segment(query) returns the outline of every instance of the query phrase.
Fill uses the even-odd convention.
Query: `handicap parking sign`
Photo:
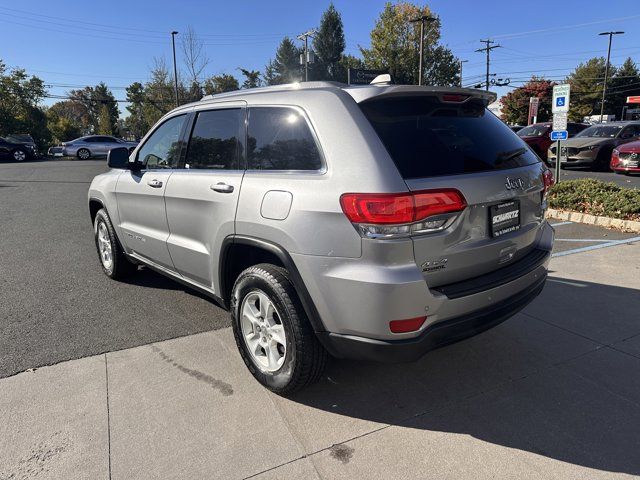
[[[557,97],[556,100],[556,105],[557,107],[561,107],[565,106],[565,98],[567,97]]]

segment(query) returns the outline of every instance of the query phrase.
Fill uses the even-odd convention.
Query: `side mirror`
[[[109,150],[107,155],[107,159],[108,167],[110,168],[129,169],[129,152],[127,148],[123,147],[119,147]]]

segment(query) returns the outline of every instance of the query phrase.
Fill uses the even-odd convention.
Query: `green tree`
[[[42,150],[50,140],[50,134],[46,126],[46,116],[39,104],[46,95],[44,83],[40,78],[28,75],[24,69],[14,69],[8,72],[5,64],[0,59],[0,135],[15,133],[30,133]]]
[[[286,37],[280,43],[274,60],[270,60],[265,69],[264,79],[267,85],[283,84],[300,81],[300,71],[299,58],[301,51],[290,38]]]
[[[100,113],[98,119],[98,127],[96,133],[100,135],[114,135],[114,128],[111,122],[110,114],[108,106],[105,104],[103,104],[100,109]]]
[[[102,82],[94,87],[90,86],[80,89],[70,91],[68,95],[71,101],[77,104],[76,110],[80,112],[78,120],[80,121],[83,128],[89,132],[97,132],[100,127],[100,116],[102,112],[102,107],[106,106],[108,111],[111,131],[115,133],[119,116],[119,111],[115,97],[106,85]]]
[[[553,87],[555,83],[545,79],[533,76],[526,84],[513,90],[503,97],[500,101],[502,105],[502,117],[508,123],[524,125],[528,124],[528,117],[530,98],[535,97],[540,98],[539,103],[537,121],[547,121],[551,119],[551,103]]]
[[[599,114],[601,101],[606,61],[603,57],[598,57],[587,60],[589,61],[579,64],[566,80],[571,86],[569,118],[572,121],[582,121],[585,116]],[[611,75],[615,75],[615,69],[610,68]],[[605,101],[605,111],[607,111],[606,99]]]
[[[206,95],[211,95],[230,91],[239,90],[239,85],[238,80],[233,76],[229,74],[221,74],[212,76],[205,80],[203,87],[204,91]]]
[[[313,47],[318,60],[312,69],[314,79],[338,81],[343,79],[343,69],[340,62],[346,46],[345,41],[343,25],[340,13],[336,9],[332,2],[327,9],[322,15],[319,28],[313,40]]]
[[[425,23],[423,74],[424,84],[445,85],[457,85],[459,80],[457,64],[457,60],[448,48],[438,44],[440,37],[440,21],[427,6],[422,7],[405,1],[401,1],[395,4],[387,2],[370,34],[371,40],[370,48],[360,48],[365,63],[369,68],[382,69],[388,69],[394,81],[400,84],[418,84],[420,29],[419,23],[412,23],[411,20],[424,15],[434,17],[434,21]]]
[[[70,119],[65,117],[52,115],[50,113],[50,109],[47,112],[47,125],[55,143],[59,143],[75,139],[81,136],[82,132],[79,126]]]
[[[262,82],[261,81],[261,72],[256,70],[250,70],[239,67],[238,70],[240,70],[245,79],[241,87],[244,89],[260,87]]]
[[[607,114],[616,114],[616,118],[621,119],[622,110],[626,103],[626,96],[640,95],[640,73],[637,66],[631,58],[627,58],[623,64],[618,68],[608,84],[607,91],[608,102],[607,107]]]

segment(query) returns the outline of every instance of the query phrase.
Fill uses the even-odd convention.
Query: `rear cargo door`
[[[467,95],[442,96],[426,96],[397,96],[371,100],[361,103],[361,108],[375,129],[411,191],[454,188],[461,192],[469,206],[462,212],[452,215],[452,219],[442,231],[413,235],[415,259],[430,287],[445,285],[486,274],[520,259],[534,249],[543,219],[542,199],[544,166],[521,139],[487,109],[481,100]]]

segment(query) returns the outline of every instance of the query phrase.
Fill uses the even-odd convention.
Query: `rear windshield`
[[[533,164],[539,161],[522,140],[494,115],[488,111],[480,101],[471,100],[458,105],[441,103],[434,97],[396,97],[365,102],[360,105],[362,110],[374,128],[404,178],[416,178],[508,169]]]

